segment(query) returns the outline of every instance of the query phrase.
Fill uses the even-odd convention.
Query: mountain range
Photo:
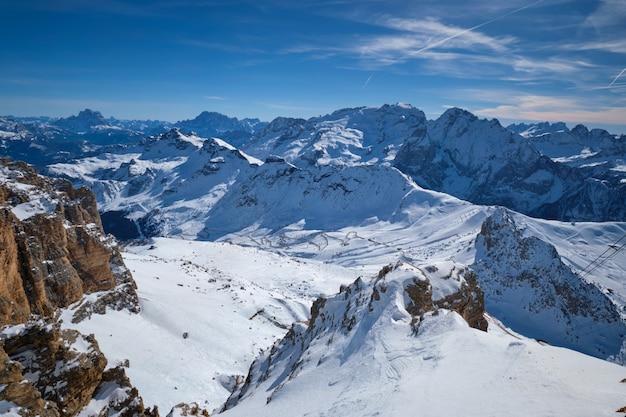
[[[94,334],[111,363],[131,362],[125,371],[147,402],[183,414],[181,401],[227,415],[404,415],[418,407],[426,415],[453,413],[610,415],[624,403],[619,380],[626,362],[626,266],[622,252],[626,244],[626,137],[579,125],[570,130],[563,123],[503,126],[496,120],[483,120],[462,109],[452,108],[433,121],[407,103],[346,109],[310,119],[278,118],[268,123],[204,112],[195,119],[170,124],[157,122],[117,122],[89,109],[63,120],[0,118],[0,143],[6,157],[25,159],[46,174],[93,190],[104,229],[124,242],[124,258],[136,281],[141,311],[114,310],[72,324],[72,306],[62,309],[63,328]],[[20,201],[4,203],[14,213],[43,198],[27,192]],[[84,410],[98,409],[94,402]]]

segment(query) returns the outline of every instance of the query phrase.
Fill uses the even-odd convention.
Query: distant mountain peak
[[[110,126],[108,122],[99,111],[95,111],[90,109],[86,109],[79,112],[77,116],[71,116],[67,118],[62,118],[53,123],[55,125],[77,133],[85,133],[97,126]]]
[[[224,139],[236,146],[240,146],[249,141],[253,134],[260,132],[268,123],[262,122],[258,119],[242,119],[240,120],[235,117],[230,117],[218,112],[210,111],[203,111],[193,119],[179,121],[173,125],[180,129],[184,133],[196,132],[198,136],[206,138],[217,137]]]

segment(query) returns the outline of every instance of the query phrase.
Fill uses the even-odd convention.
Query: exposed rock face
[[[114,238],[104,235],[94,195],[88,188],[74,189],[68,181],[48,178],[37,175],[34,169],[22,163],[12,163],[3,159],[0,165],[0,243],[3,249],[0,255],[0,324],[14,324],[26,321],[30,314],[46,317],[51,317],[57,307],[65,307],[81,299],[83,294],[118,289],[127,295],[128,307],[132,310],[138,309],[138,301],[134,292],[134,282],[130,273],[124,265]]]
[[[132,386],[122,366],[108,369],[103,373],[101,381],[94,393],[92,400],[85,408],[99,411],[99,416],[107,416],[114,415],[122,417],[159,417],[158,410],[156,406],[152,409],[144,407],[143,401],[136,388]]]
[[[12,360],[7,354],[4,349],[0,345],[0,362],[5,366],[0,372],[0,386],[4,387],[0,394],[0,401],[4,401],[11,404],[8,411],[13,411],[18,412],[22,415],[28,417],[40,416],[45,417],[59,417],[60,415],[56,403],[49,401],[43,399],[40,392],[34,387],[32,383],[24,383],[23,365],[18,360]]]
[[[433,265],[419,267],[404,263],[384,267],[377,276],[364,280],[360,277],[350,285],[342,287],[337,295],[327,298],[320,298],[313,303],[309,324],[296,323],[282,340],[278,341],[269,351],[263,353],[252,365],[245,383],[236,387],[225,404],[224,409],[232,408],[245,398],[254,394],[254,390],[264,384],[260,395],[267,396],[267,403],[302,372],[312,371],[324,363],[335,364],[339,367],[353,355],[366,360],[361,366],[371,367],[373,373],[381,368],[380,360],[381,352],[396,352],[383,335],[386,331],[398,331],[403,340],[418,335],[420,324],[425,316],[456,312],[465,319],[469,326],[482,330],[487,329],[482,300],[482,292],[476,284],[473,272],[466,267],[450,262],[444,262]],[[341,373],[330,365],[328,372]]]
[[[465,319],[470,327],[486,331],[488,325],[485,318],[484,297],[482,289],[478,286],[475,273],[471,269],[464,267],[459,270],[453,269],[446,279],[456,280],[459,284],[456,291],[445,295],[441,298],[433,298],[433,288],[431,282],[428,278],[424,279],[415,278],[405,286],[405,290],[410,300],[406,308],[409,313],[416,317],[421,317],[427,312],[442,309],[447,309],[455,311]],[[436,266],[428,266],[425,271],[435,273],[439,271]]]
[[[60,330],[58,326],[32,326],[15,336],[4,341],[4,350],[11,359],[22,364],[24,377],[40,392],[43,399],[56,403],[61,416],[76,414],[89,400],[100,380],[107,362],[92,336],[84,336],[73,330]]]
[[[476,272],[478,281],[484,291],[487,309],[509,327],[526,335],[604,359],[618,355],[624,344],[623,336],[626,332],[626,325],[616,307],[600,289],[572,271],[561,259],[554,246],[533,236],[525,237],[509,212],[501,208],[485,220],[476,241],[476,257],[472,269]]]
[[[608,181],[606,175],[590,178],[588,170],[554,161],[537,150],[529,140],[502,127],[497,120],[482,120],[466,111],[454,108],[447,111],[438,119],[428,123],[427,128],[406,140],[396,155],[393,165],[410,176],[422,187],[447,193],[476,204],[501,205],[534,217],[567,221],[592,221],[623,220],[626,215],[623,202],[626,195],[626,189],[619,179]]]
[[[2,250],[0,250],[0,323],[17,323],[25,321],[30,316],[30,305],[26,296],[21,276],[21,270],[20,259],[18,255],[17,237],[13,226],[16,220],[14,215],[8,210],[0,210],[0,243]],[[0,194],[4,190],[0,187]]]
[[[123,368],[113,368],[105,372],[106,360],[93,336],[85,336],[73,330],[61,330],[58,324],[40,323],[10,327],[0,335],[0,360],[6,365],[0,373],[0,384],[7,386],[0,392],[0,400],[12,404],[14,411],[26,416],[36,416],[55,417],[74,416],[87,407],[90,415],[110,415],[109,410],[115,410],[117,416],[131,417],[158,416],[143,408],[143,403],[136,390],[131,387]]]
[[[80,320],[94,313],[104,313],[108,307],[138,311],[139,305],[132,276],[124,264],[114,238],[104,235],[93,192],[85,188],[74,189],[68,181],[49,179],[38,175],[33,168],[25,164],[0,159],[0,325],[24,323],[34,316],[51,318],[58,307],[65,307],[82,299],[72,320]],[[158,416],[158,411],[145,410],[136,389],[131,386],[123,368],[117,367],[104,372],[107,362],[93,336],[85,336],[74,330],[61,330],[59,323],[51,324],[42,320],[26,325],[7,326],[0,335],[0,360],[5,366],[0,372],[0,399],[8,405],[2,409],[25,416],[62,417],[75,415],[84,410],[89,415],[131,417]],[[94,293],[88,300],[82,297],[87,293]]]

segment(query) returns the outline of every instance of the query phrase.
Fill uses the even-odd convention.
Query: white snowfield
[[[152,245],[128,247],[123,256],[137,283],[142,306],[140,314],[113,311],[72,326],[69,309],[64,323],[85,333],[94,333],[111,366],[129,360],[128,374],[148,406],[156,403],[165,413],[181,401],[196,402],[214,413],[222,407],[235,383],[243,383],[253,360],[285,334],[294,321],[305,325],[312,302],[319,296],[331,296],[360,276],[367,282],[384,265],[398,261],[442,266],[443,271],[451,261],[470,266],[476,254],[472,244],[489,209],[481,210],[466,203],[433,208],[412,209],[413,214],[426,220],[404,227],[382,222],[363,227],[327,232],[302,230],[299,223],[272,235],[261,230],[224,237],[222,242],[203,242],[166,238],[155,239]],[[412,334],[407,313],[397,299],[389,299],[368,333],[348,350],[340,344],[314,343],[310,353],[327,357],[319,367],[314,360],[267,402],[271,378],[224,415],[315,416],[412,415],[538,415],[609,416],[626,404],[626,368],[564,348],[550,346],[522,336],[490,318],[488,333],[469,328],[456,313],[447,312],[425,319],[417,337]],[[553,241],[570,264],[578,268],[624,230],[622,225],[573,225],[526,219],[525,228],[567,239]],[[606,285],[612,285],[623,298],[624,291],[616,287],[625,268],[623,257],[600,266]],[[572,242],[571,235],[594,233],[599,234],[603,229],[607,235],[583,244]],[[441,286],[442,293],[451,291]]]

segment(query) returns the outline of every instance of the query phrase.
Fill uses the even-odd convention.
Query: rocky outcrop
[[[409,298],[406,310],[416,318],[421,319],[426,312],[436,311],[441,308],[455,311],[464,318],[470,327],[486,331],[488,324],[485,318],[484,297],[482,289],[478,286],[475,273],[471,269],[464,267],[457,271],[450,271],[456,273],[456,278],[451,275],[445,279],[457,280],[458,284],[456,290],[433,300],[433,287],[430,280],[424,276],[414,278],[405,285],[405,291]],[[424,269],[429,272],[438,272],[438,268],[432,264]]]
[[[487,329],[481,289],[477,286],[473,272],[467,267],[451,262],[442,262],[431,265],[417,266],[401,263],[384,266],[376,276],[366,279],[358,278],[350,285],[342,286],[339,293],[332,297],[320,298],[313,303],[308,324],[296,323],[282,340],[275,343],[271,350],[262,353],[252,365],[245,382],[235,388],[222,409],[226,410],[233,407],[259,390],[268,403],[300,374],[312,372],[323,364],[332,364],[324,371],[333,374],[340,374],[338,367],[355,357],[374,374],[387,364],[381,364],[382,352],[397,352],[386,332],[398,332],[402,341],[412,337],[417,338],[422,324],[429,317],[456,313],[465,319],[467,325],[482,330]]]
[[[199,406],[196,402],[190,403],[192,404],[182,403],[178,404],[168,413],[166,417],[184,417],[188,416],[209,417],[209,412],[205,409]]]
[[[87,415],[131,417],[158,416],[158,410],[144,410],[142,400],[120,366],[105,371],[107,362],[93,336],[85,336],[74,330],[61,329],[60,323],[52,321],[57,309],[82,301],[74,307],[73,321],[81,320],[94,313],[103,314],[107,308],[126,309],[137,312],[139,307],[134,281],[123,261],[115,239],[104,234],[94,195],[88,188],[75,189],[68,181],[39,176],[33,168],[25,164],[0,159],[0,325],[7,325],[0,335],[0,360],[5,365],[0,371],[0,399],[4,402],[3,409],[13,415],[53,417],[74,416],[83,411]]]
[[[73,330],[60,330],[59,326],[36,325],[25,329],[14,337],[4,339],[4,350],[11,360],[19,362],[22,366],[24,376],[41,395],[44,400],[51,401],[57,405],[60,415],[64,416],[76,414],[89,400],[98,385],[107,362],[92,336],[84,336]]]
[[[554,246],[534,236],[524,236],[522,228],[517,225],[512,214],[505,209],[499,207],[494,214],[486,219],[476,240],[475,263],[470,267],[476,272],[478,282],[485,292],[486,309],[507,326],[525,335],[546,341],[552,344],[562,346],[604,359],[618,355],[624,344],[623,336],[626,332],[626,324],[621,317],[617,307],[599,288],[572,271],[562,260]],[[613,361],[620,362],[619,358],[613,357]]]
[[[74,330],[61,330],[59,324],[38,323],[8,327],[0,336],[0,359],[5,365],[0,374],[0,384],[5,387],[0,392],[0,400],[7,402],[11,410],[24,416],[62,417],[75,415],[84,410],[90,415],[111,415],[110,411],[115,411],[115,415],[122,417],[157,417],[159,412],[144,409],[142,400],[135,389],[131,387],[123,368],[118,367],[103,371],[108,363],[93,336],[85,336]]]
[[[102,374],[102,378],[100,383],[94,392],[92,400],[86,405],[85,410],[97,410],[99,416],[109,416],[113,415],[123,417],[159,417],[158,409],[155,405],[152,409],[144,407],[143,401],[135,387],[134,388],[126,375],[124,367],[119,366],[108,369]]]
[[[134,289],[135,285],[131,275],[123,263],[115,238],[104,234],[93,193],[87,188],[74,189],[68,181],[39,176],[33,168],[23,163],[2,160],[0,164],[0,243],[3,249],[0,255],[0,324],[14,324],[23,322],[32,314],[43,317],[51,317],[57,307],[66,307],[82,298],[85,293],[99,293],[105,291],[119,291],[125,295],[126,304],[115,303],[114,308],[138,309],[138,301]]]
[[[4,349],[0,346],[0,363],[4,364],[3,368],[0,372],[0,384],[3,388],[0,392],[0,400],[7,403],[7,412],[14,412],[26,417],[33,417],[37,416],[46,417],[58,417],[60,416],[57,404],[43,399],[40,393],[31,382],[25,383],[23,371],[24,367],[19,361],[13,360],[8,356]]]

